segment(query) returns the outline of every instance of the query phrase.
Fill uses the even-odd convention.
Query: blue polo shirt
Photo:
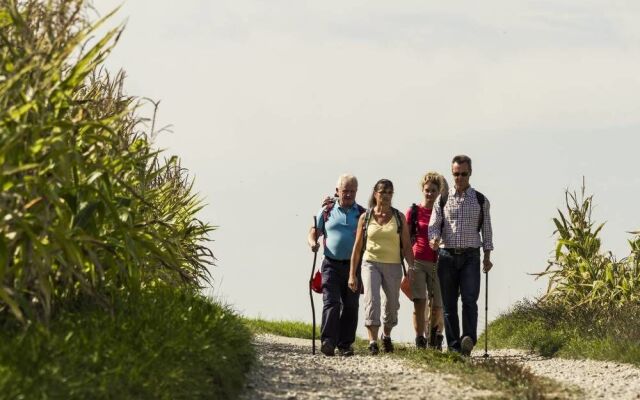
[[[347,260],[351,258],[360,213],[356,203],[347,209],[343,208],[336,202],[329,214],[326,226],[323,217],[323,209],[320,210],[317,217],[318,225],[317,227],[321,234],[324,226],[326,230],[326,236],[324,239],[324,255],[333,259],[342,260]]]

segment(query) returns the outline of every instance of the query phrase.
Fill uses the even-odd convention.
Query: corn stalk
[[[49,320],[58,303],[81,295],[109,307],[111,297],[123,291],[131,292],[157,285],[184,285],[195,288],[210,278],[208,267],[213,261],[213,255],[205,245],[213,227],[195,218],[203,204],[194,193],[186,171],[176,157],[166,159],[152,147],[146,128],[146,120],[138,115],[139,100],[124,94],[124,73],[112,75],[100,67],[123,31],[120,25],[97,39],[90,39],[112,14],[92,24],[84,15],[86,8],[83,0],[26,1],[2,0],[0,14],[0,228],[0,315],[10,315],[23,322]]]
[[[557,302],[570,307],[588,306],[619,307],[630,302],[637,302],[640,298],[640,269],[638,265],[640,245],[640,236],[636,236],[634,240],[629,240],[632,250],[631,255],[619,261],[609,252],[600,251],[601,243],[599,235],[605,223],[595,224],[592,219],[593,196],[586,196],[584,181],[580,193],[565,191],[566,214],[558,210],[559,217],[553,219],[556,229],[553,234],[557,236],[554,258],[549,261],[546,270],[534,275],[550,277],[546,295],[540,300],[550,302]]]

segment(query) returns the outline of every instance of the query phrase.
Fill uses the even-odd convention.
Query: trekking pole
[[[485,271],[485,351],[483,355],[484,359],[489,357],[488,350],[488,271]]]
[[[315,309],[312,291],[312,283],[314,276],[315,269],[317,256],[317,249],[314,253],[313,263],[310,277],[309,282],[309,294],[312,312],[312,354],[315,355],[316,351],[316,346],[315,342],[316,338],[316,322]],[[314,234],[316,238],[316,245],[317,243],[317,236],[316,232],[317,228],[317,218],[318,217],[314,216]]]

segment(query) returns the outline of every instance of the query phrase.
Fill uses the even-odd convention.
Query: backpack
[[[484,217],[484,210],[485,196],[480,192],[476,190],[475,192],[478,203],[480,207],[480,216],[478,226],[478,232],[480,232],[482,228]],[[442,235],[444,224],[444,207],[448,200],[448,193],[441,195],[439,203],[440,209],[442,216],[441,229],[440,231]]]

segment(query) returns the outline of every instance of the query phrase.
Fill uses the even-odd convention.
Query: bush
[[[105,313],[101,308],[79,300],[65,307],[52,322],[47,331],[33,324],[25,329],[13,320],[6,320],[0,330],[0,397],[38,399],[53,398],[86,399],[129,398],[150,399],[209,398],[220,399],[235,398],[242,388],[246,374],[255,359],[250,332],[233,312],[191,292],[162,288],[134,295],[124,293],[115,300],[114,314]]]
[[[122,32],[119,26],[92,43],[88,39],[107,18],[91,24],[85,16],[86,7],[83,0],[5,0],[0,7],[0,162],[2,169],[0,177],[0,315],[9,313],[24,323],[35,320],[48,321],[58,304],[81,295],[105,306],[113,303],[113,297],[128,291],[137,291],[157,285],[195,286],[209,279],[207,267],[213,260],[212,254],[203,244],[213,228],[194,217],[201,206],[177,157],[164,160],[151,146],[149,135],[156,132],[146,130],[145,120],[137,115],[137,101],[123,93],[123,74],[110,75],[100,67]]]
[[[624,308],[592,306],[571,307],[558,303],[523,301],[518,303],[508,312],[500,316],[492,322],[489,328],[490,346],[500,348],[515,347],[534,351],[544,356],[560,355],[570,357],[583,357],[607,360],[614,360],[640,364],[640,305],[628,305]]]

